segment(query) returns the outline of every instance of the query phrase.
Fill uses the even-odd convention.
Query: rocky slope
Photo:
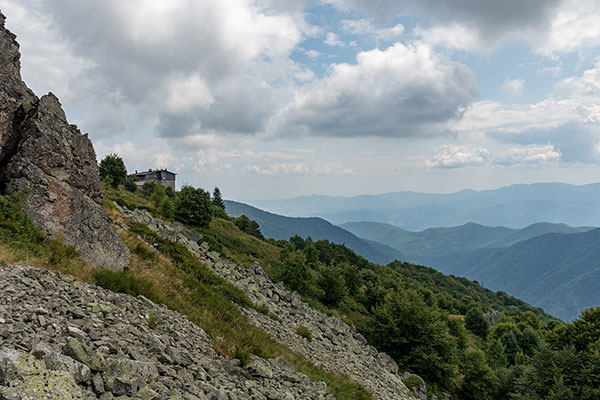
[[[103,193],[99,179],[95,153],[91,141],[75,127],[69,124],[57,98],[51,93],[38,99],[21,79],[19,46],[14,35],[4,27],[5,17],[0,12],[0,194],[19,192],[27,193],[24,210],[41,230],[51,235],[61,235],[66,243],[77,248],[83,257],[112,269],[121,269],[127,264],[129,256],[127,249],[113,229],[102,207]]]
[[[204,399],[217,400],[240,399],[272,400],[297,399],[332,399],[324,382],[310,382],[307,377],[294,371],[286,361],[279,359],[268,360],[257,358],[244,369],[240,368],[237,361],[220,356],[213,350],[208,335],[184,317],[140,296],[136,298],[74,281],[72,277],[45,270],[13,265],[0,271],[0,341],[0,398],[13,400],[28,399],[153,399]]]
[[[221,258],[218,253],[211,251],[206,243],[199,244],[200,236],[196,233],[188,231],[180,224],[166,222],[151,216],[147,211],[138,209],[132,211],[121,209],[126,217],[133,221],[146,225],[155,232],[164,237],[182,244],[219,275],[244,291],[255,304],[266,306],[270,312],[278,317],[279,321],[248,308],[243,310],[253,324],[265,330],[281,343],[298,352],[316,364],[324,366],[327,370],[346,374],[366,388],[378,399],[409,399],[410,393],[402,381],[403,375],[399,373],[397,364],[387,355],[379,352],[367,343],[365,338],[339,319],[316,311],[302,301],[297,293],[286,290],[282,283],[275,284],[256,262],[249,268],[241,267],[230,261]],[[299,328],[307,329],[311,336],[311,341],[297,333]]]

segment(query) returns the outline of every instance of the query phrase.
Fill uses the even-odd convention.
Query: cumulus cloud
[[[443,145],[438,148],[432,160],[427,161],[427,166],[434,168],[443,168],[447,169],[477,166],[486,164],[489,158],[490,154],[488,150],[482,147],[461,146],[453,145]]]
[[[549,28],[530,37],[535,51],[543,55],[552,56],[563,53],[575,52],[585,48],[590,48],[600,45],[600,25],[598,21],[600,17],[600,3],[594,0],[564,0],[553,14],[549,20]]]
[[[122,133],[130,127],[155,123],[161,136],[178,136],[197,133],[199,129],[209,132],[252,133],[262,130],[270,112],[285,100],[284,81],[293,81],[298,68],[289,57],[290,53],[310,30],[298,5],[275,5],[268,1],[228,0],[216,2],[208,0],[177,0],[166,2],[151,2],[143,0],[122,1],[114,0],[86,2],[71,0],[25,0],[28,21],[38,14],[41,26],[54,34],[68,51],[50,55],[57,59],[45,60],[46,68],[64,55],[75,54],[82,60],[72,75],[64,78],[63,86],[70,87],[75,94],[72,102],[81,118],[79,123],[98,137]],[[105,110],[110,119],[123,122],[118,124],[100,123],[87,110]],[[23,48],[40,41],[47,43],[44,35],[22,41]],[[15,3],[2,0],[17,9]]]
[[[598,157],[595,147],[600,140],[600,132],[597,127],[576,122],[568,122],[554,128],[546,129],[527,129],[517,133],[503,132],[491,132],[488,136],[505,143],[515,143],[525,145],[539,145],[548,143],[555,148],[562,162],[575,162],[592,163],[598,161]]]
[[[441,25],[428,28],[424,28],[418,25],[414,30],[415,35],[419,37],[427,43],[436,46],[441,46],[461,50],[474,51],[483,49],[486,47],[481,38],[477,30],[471,28],[460,24],[454,23],[450,25]]]
[[[389,41],[394,41],[400,39],[404,32],[405,27],[401,24],[397,24],[393,26],[385,28],[377,28],[369,19],[361,18],[360,19],[342,20],[341,23],[342,28],[345,32],[357,35],[368,35],[373,36],[378,39],[383,39]]]
[[[498,89],[499,93],[512,97],[516,97],[520,95],[525,87],[525,79],[517,79],[511,80],[507,77],[502,85]]]
[[[470,106],[463,118],[454,124],[454,130],[475,135],[485,135],[503,143],[514,143],[524,145],[552,145],[560,154],[561,162],[597,163],[597,155],[594,149],[596,144],[600,141],[600,130],[598,126],[600,119],[600,65],[584,71],[580,76],[574,76],[558,82],[548,97],[536,103],[527,105],[508,104],[486,101],[477,102]]]
[[[483,147],[450,145],[444,145],[437,148],[435,153],[432,159],[427,161],[426,165],[432,168],[450,169],[459,168],[480,167],[484,166],[489,167],[493,166],[498,167],[525,166],[544,165],[560,161],[561,157],[561,152],[555,149],[553,145],[512,147],[503,151],[499,151],[494,153]]]
[[[560,161],[561,157],[561,152],[555,149],[553,145],[548,145],[544,146],[535,146],[511,148],[494,156],[492,161],[494,165],[506,166],[525,165],[546,164]]]
[[[417,14],[429,20],[430,27],[437,26],[454,26],[458,24],[475,33],[481,44],[492,45],[507,36],[517,33],[533,33],[540,32],[545,33],[551,26],[551,20],[562,0],[531,0],[527,1],[515,0],[498,1],[494,0],[384,0],[375,2],[368,0],[329,0],[330,3],[344,10],[360,10],[380,20],[390,19],[398,15],[406,15]]]
[[[304,176],[308,175],[315,176],[333,176],[352,175],[353,173],[352,169],[343,167],[337,163],[323,163],[311,164],[304,162],[278,162],[276,163],[266,163],[262,165],[252,164],[244,166],[242,171],[269,176],[278,176],[297,175]]]
[[[341,39],[340,41],[339,35],[336,34],[332,32],[327,32],[326,37],[324,41],[324,43],[330,46],[344,46],[345,44]]]
[[[463,110],[477,94],[476,80],[471,70],[464,65],[447,59],[422,43],[407,45],[397,43],[384,50],[376,49],[359,53],[356,64],[341,63],[332,66],[330,75],[305,86],[298,90],[293,101],[274,121],[273,130],[291,135],[313,135],[346,137],[371,136],[406,137],[424,135],[437,135],[447,133],[446,123],[459,117]]]

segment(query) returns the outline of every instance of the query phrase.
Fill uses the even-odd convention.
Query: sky
[[[225,198],[240,200],[283,198],[309,194],[352,195],[409,190],[425,192],[451,192],[467,188],[489,189],[511,184],[555,181],[582,184],[599,181],[600,147],[600,2],[593,0],[219,0],[0,0],[0,9],[7,17],[6,25],[21,44],[23,80],[40,96],[51,91],[60,99],[70,121],[89,133],[99,160],[111,152],[122,156],[129,171],[163,167],[178,173],[178,185],[188,184],[209,190],[218,185]]]

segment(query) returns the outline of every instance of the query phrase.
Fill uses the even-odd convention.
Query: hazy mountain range
[[[225,200],[226,212],[231,216],[236,217],[244,214],[258,223],[264,236],[278,240],[287,240],[294,235],[298,235],[304,238],[310,237],[314,240],[326,239],[334,243],[343,244],[365,258],[372,262],[384,265],[397,259],[401,260],[405,258],[399,251],[385,244],[360,238],[344,229],[336,226],[323,219],[314,217],[306,218],[287,217],[263,211],[243,203]]]
[[[411,232],[386,224],[367,222],[342,224],[344,228],[362,237],[388,244],[403,253],[406,261],[433,267],[439,271],[476,280],[486,287],[495,290],[501,290],[518,297],[564,320],[573,320],[583,308],[600,305],[600,229],[585,227],[574,228],[563,224],[538,223],[519,230],[502,227],[488,227],[472,223],[450,228],[432,228],[419,232]]]
[[[470,222],[488,226],[501,226],[513,228],[522,228],[538,222],[565,223],[572,226],[600,226],[600,183],[579,186],[559,183],[538,183],[534,184],[521,184],[483,191],[466,190],[449,194],[434,194],[411,192],[401,192],[376,195],[364,195],[352,197],[335,197],[316,195],[298,197],[284,200],[261,200],[252,202],[256,207],[280,214],[294,216],[315,216],[323,218],[335,224],[341,224],[354,221],[371,221],[387,223],[409,230],[421,230],[433,227],[446,227],[457,226]]]
[[[565,320],[573,320],[583,308],[600,305],[600,230],[589,226],[572,227],[564,223],[537,222],[519,229],[502,226],[490,226],[469,222],[458,226],[429,228],[419,231],[411,231],[389,224],[377,222],[350,222],[337,226],[319,217],[287,217],[264,211],[242,203],[226,201],[227,212],[234,217],[244,214],[258,222],[264,235],[277,239],[287,239],[296,234],[316,240],[324,239],[345,245],[372,262],[386,264],[396,259],[432,267],[442,272],[476,280],[487,288],[504,291]],[[529,202],[538,202],[551,208],[550,203],[571,204],[572,211],[577,204],[580,208],[591,207],[591,193],[600,189],[599,185],[578,186],[557,184],[519,185],[486,192],[463,191],[453,195],[437,195],[411,194],[422,199],[438,197],[438,203],[450,204],[449,198],[460,198],[464,203],[475,204],[482,201],[482,196],[497,204],[502,200],[517,207],[517,201],[510,201],[510,192],[516,195],[528,192]],[[330,201],[339,200],[342,207],[353,207],[369,197],[372,204],[381,205],[392,197],[408,199],[411,195],[400,193],[378,196],[360,196],[356,198],[327,198],[319,195],[303,199],[308,203],[311,198],[321,199],[317,204],[307,204],[306,209],[327,208]],[[503,214],[492,206],[479,210],[483,220],[497,219],[484,213]],[[589,223],[586,213],[595,215],[596,211],[589,210],[576,218]],[[520,211],[518,216],[524,221],[527,213]],[[574,197],[570,200],[564,191],[571,191]],[[534,194],[536,188],[541,189],[545,194]],[[543,197],[556,199],[552,202],[542,200]],[[422,209],[435,207],[431,205],[421,205]],[[514,214],[505,217],[515,219]],[[418,202],[414,199],[405,203]],[[455,203],[456,208],[463,206]]]

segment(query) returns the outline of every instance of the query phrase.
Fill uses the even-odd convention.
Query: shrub
[[[136,181],[137,183],[137,177],[134,175],[129,175],[126,179],[124,183],[124,185],[125,189],[131,192],[136,192],[137,190],[137,186]]]
[[[259,224],[256,221],[252,220],[245,215],[242,215],[234,220],[234,223],[239,229],[248,234],[264,240],[264,237],[261,232]]]
[[[160,315],[155,313],[150,313],[148,316],[148,324],[149,328],[154,329],[156,328],[161,321],[162,320]]]
[[[137,243],[134,249],[134,253],[139,256],[142,260],[147,260],[154,259],[156,258],[156,254],[153,250],[148,248],[148,247],[140,243]]]
[[[312,341],[312,335],[310,331],[307,327],[302,326],[302,327],[297,328],[296,333],[300,336],[306,338],[309,342]]]
[[[153,194],[155,190],[156,184],[152,182],[146,182],[142,185],[141,192],[142,190],[142,195],[146,198],[151,198],[149,197]]]

